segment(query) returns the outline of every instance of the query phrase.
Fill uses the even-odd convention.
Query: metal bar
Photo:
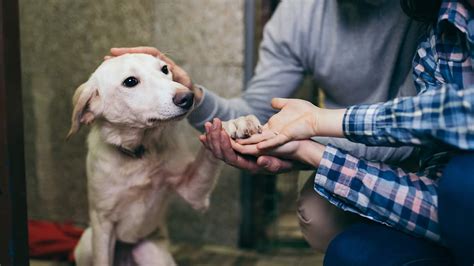
[[[244,40],[245,44],[244,51],[244,83],[243,90],[245,90],[247,86],[253,75],[255,58],[255,52],[254,54],[255,46],[255,35],[254,37],[255,29],[255,20],[256,22],[255,15],[256,17],[255,4],[256,6],[255,0],[245,0],[244,5]]]
[[[241,214],[241,221],[239,233],[239,246],[242,248],[252,248],[254,244],[254,233],[253,200],[253,192],[252,177],[249,173],[241,171],[240,188]],[[255,27],[255,0],[245,0],[244,3],[244,71],[243,90],[245,90],[252,77],[254,68],[254,46],[255,41],[254,37]]]
[[[261,175],[252,175],[246,172],[242,172],[241,177],[241,219],[239,245],[242,248],[251,248],[264,249],[268,240],[266,227],[271,223],[271,219],[275,210],[275,206],[276,202],[274,196],[270,200],[265,193],[276,193],[275,176]],[[244,90],[246,89],[253,75],[258,51],[257,45],[262,38],[264,24],[268,21],[277,5],[280,0],[245,0],[244,5],[245,48],[244,53]]]

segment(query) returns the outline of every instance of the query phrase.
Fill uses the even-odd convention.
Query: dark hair
[[[408,16],[415,20],[423,22],[436,22],[440,8],[442,0],[400,0],[400,3],[403,10]]]

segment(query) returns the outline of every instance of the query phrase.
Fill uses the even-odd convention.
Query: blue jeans
[[[353,266],[362,265],[366,266],[375,265],[379,266],[388,265],[430,266],[443,265],[474,265],[474,154],[470,153],[458,156],[452,159],[446,167],[439,182],[438,193],[439,207],[438,211],[441,234],[447,247],[442,247],[424,239],[414,237],[383,225],[373,223],[355,224],[334,238],[328,247],[324,262],[325,266],[334,266],[349,265]]]

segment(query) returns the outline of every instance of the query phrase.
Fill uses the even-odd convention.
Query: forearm
[[[408,158],[413,154],[414,148],[409,146],[401,147],[382,147],[366,146],[363,144],[355,143],[343,138],[321,137],[315,137],[311,140],[301,141],[300,148],[296,153],[296,159],[301,161],[306,164],[314,167],[318,167],[321,159],[327,145],[330,145],[338,149],[346,151],[349,154],[357,158],[369,161],[373,161],[385,163],[391,163],[396,165]]]
[[[294,10],[300,5],[294,5],[292,1],[283,1],[278,7],[271,19],[266,25],[264,30],[263,39],[259,51],[258,62],[255,70],[255,74],[241,95],[230,99],[223,98],[209,90],[204,89],[201,103],[189,117],[189,121],[193,126],[202,131],[204,123],[211,120],[215,117],[225,120],[234,119],[240,116],[252,114],[258,117],[261,123],[265,123],[276,112],[270,105],[271,99],[275,97],[290,97],[296,90],[303,79],[305,70],[301,62],[301,58],[302,54],[301,47],[304,47],[300,38],[296,38],[295,33],[297,33],[301,24],[297,18],[297,14],[298,10]],[[222,92],[228,90],[228,88],[220,88]]]
[[[249,114],[255,114],[254,108],[247,102],[241,98],[226,99],[209,90],[200,87],[198,95],[199,98],[195,108],[192,113],[188,116],[188,120],[191,125],[200,131],[204,131],[204,124],[214,118],[218,118],[225,121]]]
[[[218,118],[224,121],[251,114],[255,115],[263,125],[276,111],[270,105],[272,97],[288,97],[294,93],[298,81],[286,82],[281,81],[280,84],[273,84],[272,77],[261,77],[257,76],[252,82],[249,88],[237,97],[227,99],[208,89],[200,87],[199,98],[195,108],[188,118],[191,125],[201,131],[204,131],[204,123],[210,121],[214,118]],[[287,75],[287,80],[300,78],[299,76],[291,77]]]
[[[392,164],[396,165],[405,160],[416,153],[416,148],[411,146],[396,147],[378,146],[368,146],[364,144],[360,143],[353,142],[345,138],[325,137],[312,137],[311,139],[321,144],[326,145],[330,144],[335,147],[346,151],[355,157],[366,160],[371,161],[375,161]]]
[[[352,141],[369,145],[388,146],[419,145],[450,145],[461,149],[474,150],[474,108],[474,86],[467,89],[461,89],[454,85],[447,84],[442,87],[413,97],[398,98],[388,102],[368,105],[357,105],[344,109],[335,110],[319,109],[313,115],[315,136],[345,137]]]
[[[436,182],[419,173],[407,173],[401,169],[384,164],[363,161],[333,147],[328,146],[323,155],[315,179],[315,184],[318,192],[327,198],[333,203],[349,211],[355,212],[370,219],[387,224],[401,230],[418,236],[422,236],[435,241],[440,241],[439,229],[437,218],[437,187]]]
[[[474,150],[474,87],[463,89],[447,84],[442,87],[429,91],[414,97],[400,98],[384,103],[369,105],[354,106],[348,109],[344,118],[344,135],[352,141],[364,143],[370,145],[386,145],[390,146],[413,145],[450,145],[461,149]]]
[[[325,146],[319,143],[309,140],[307,141],[301,141],[300,147],[296,152],[295,159],[296,159],[308,165],[310,165],[316,168],[318,167],[322,158],[325,148]]]
[[[343,125],[344,115],[347,109],[327,109],[319,108],[315,118],[315,131],[318,136],[337,137],[344,137],[343,129]]]

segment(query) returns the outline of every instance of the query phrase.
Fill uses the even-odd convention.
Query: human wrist
[[[362,105],[355,105],[348,108],[344,116],[343,123],[343,127],[344,137],[353,142],[363,143],[375,145],[380,144],[381,136],[381,132],[386,130],[387,125],[391,125],[395,118],[393,106],[391,102],[381,103]]]
[[[315,136],[340,137],[344,137],[343,128],[343,124],[344,116],[346,109],[330,109],[318,108],[316,114],[314,125]]]
[[[314,167],[319,167],[320,162],[322,158],[325,148],[325,146],[321,144],[311,140],[304,140],[300,145],[300,147],[296,153],[296,157],[302,162],[308,165],[310,165]]]

